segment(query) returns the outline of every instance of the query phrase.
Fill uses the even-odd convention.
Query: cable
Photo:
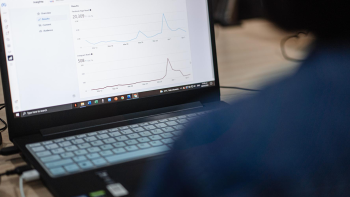
[[[25,197],[23,185],[23,178],[21,175],[19,178],[19,187],[21,195],[21,197]]]
[[[247,91],[258,92],[261,90],[250,89],[246,88],[235,87],[227,86],[220,86],[220,88],[227,89],[235,89]]]
[[[0,121],[5,125],[1,128],[0,127],[0,132],[1,132],[5,131],[8,127],[7,123],[1,118],[0,117]]]
[[[5,172],[1,174],[0,175],[1,176],[6,176],[4,175],[8,176],[17,174],[18,175],[22,175],[22,173],[26,171],[34,169],[32,167],[28,165],[23,165],[25,166],[20,166],[15,168],[12,170],[8,170]]]
[[[35,170],[25,171],[19,178],[19,185],[20,189],[21,197],[25,197],[25,195],[23,185],[23,181],[29,182],[37,180],[41,177],[40,176],[37,170],[33,169]]]
[[[0,120],[4,125],[1,129],[0,127],[0,145],[4,144],[3,143],[3,140],[1,134],[1,132],[5,131],[8,127],[8,123],[7,125],[6,121],[4,121],[1,117]],[[4,103],[2,104],[0,104],[0,110],[4,109],[6,106]]]
[[[0,155],[7,156],[19,153],[20,151],[16,146],[12,146],[10,147],[6,147],[1,149],[0,151]]]
[[[5,172],[0,174],[0,184],[1,182],[1,177],[4,176],[8,176],[17,174],[18,175],[22,175],[22,173],[26,171],[34,169],[32,167],[28,165],[23,165],[25,166],[20,166],[15,168],[12,170],[8,170]]]

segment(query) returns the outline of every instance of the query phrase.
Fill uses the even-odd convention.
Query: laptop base
[[[45,129],[41,135],[37,135],[27,136],[23,138],[14,139],[14,143],[19,146],[22,151],[24,159],[40,172],[42,180],[55,197],[87,197],[96,195],[101,197],[106,196],[114,197],[113,192],[119,192],[125,196],[135,196],[139,190],[148,168],[163,156],[150,157],[146,158],[100,168],[68,176],[53,178],[44,170],[40,164],[26,148],[26,144],[67,137],[74,135],[87,133],[104,129],[153,121],[198,112],[216,110],[229,105],[223,102],[216,102],[203,105],[200,102],[158,109],[115,117],[72,125],[63,126],[59,128]]]

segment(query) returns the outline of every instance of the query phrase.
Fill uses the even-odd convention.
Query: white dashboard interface
[[[82,101],[93,101],[103,98],[114,98],[119,95],[126,95],[130,94],[137,97],[136,93],[182,86],[186,89],[188,84],[196,84],[215,80],[207,0],[1,0],[1,20],[10,86],[11,96],[14,113],[50,107],[76,103],[83,105]]]

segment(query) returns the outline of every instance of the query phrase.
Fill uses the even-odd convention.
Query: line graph
[[[95,91],[102,90],[108,88],[118,87],[125,86],[133,85],[137,84],[144,83],[152,82],[162,80],[166,78],[168,74],[168,69],[170,66],[171,70],[172,70],[176,72],[178,72],[184,77],[192,75],[190,74],[186,74],[186,75],[180,70],[175,69],[173,68],[169,59],[168,57],[167,60],[165,75],[163,77],[156,79],[146,81],[142,81],[126,84],[122,84],[107,86],[101,88],[91,89],[91,91]]]
[[[165,14],[162,14],[162,19],[161,28],[160,32],[153,35],[147,35],[143,32],[140,29],[138,32],[135,38],[134,38],[127,40],[113,40],[103,41],[95,42],[91,42],[87,40],[85,41],[90,44],[95,45],[102,43],[118,42],[121,43],[130,42],[135,40],[138,39],[141,34],[145,36],[147,38],[152,38],[157,36],[163,34],[164,25],[164,21],[169,30],[174,32],[176,31],[180,31],[187,32],[187,31],[181,28],[173,29],[169,26],[168,22],[165,16]]]

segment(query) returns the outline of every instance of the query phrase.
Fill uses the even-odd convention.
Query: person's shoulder
[[[283,117],[287,118],[285,112],[294,106],[296,107],[300,107],[300,102],[311,102],[313,101],[312,95],[309,90],[311,90],[316,86],[307,81],[313,75],[307,71],[298,72],[296,74],[286,77],[263,88],[262,91],[253,96],[232,103],[224,108],[218,109],[196,119],[189,124],[180,139],[175,146],[177,148],[185,148],[207,144],[213,142],[227,132],[233,129],[238,133],[248,131],[251,133],[256,132],[264,132],[269,130],[276,122],[280,121]],[[288,116],[292,115],[290,110]]]

